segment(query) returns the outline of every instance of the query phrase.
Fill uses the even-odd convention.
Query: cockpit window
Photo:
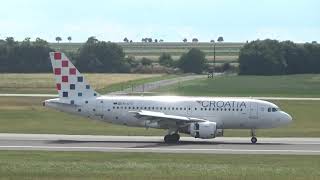
[[[268,108],[268,112],[275,112],[279,111],[279,108]]]

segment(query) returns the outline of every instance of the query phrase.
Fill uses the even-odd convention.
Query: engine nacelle
[[[208,139],[215,138],[217,133],[216,124],[215,122],[201,122],[199,123],[192,123],[190,126],[190,135],[193,137],[197,138]]]

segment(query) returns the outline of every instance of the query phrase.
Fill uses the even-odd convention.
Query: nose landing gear
[[[257,141],[255,129],[251,129],[251,136],[252,136],[251,140],[252,144],[256,144]]]

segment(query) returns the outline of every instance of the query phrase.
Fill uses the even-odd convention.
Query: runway
[[[215,139],[205,140],[195,139],[191,137],[182,137],[180,142],[177,144],[167,144],[163,143],[163,137],[154,136],[150,137],[142,136],[104,136],[82,135],[60,135],[38,134],[0,134],[0,150],[33,150],[56,151],[85,151],[108,152],[145,152],[168,153],[203,153],[226,154],[283,154],[306,155],[320,155],[320,138],[258,138],[258,144],[250,144],[250,137],[243,137],[239,138],[233,137],[219,137]]]

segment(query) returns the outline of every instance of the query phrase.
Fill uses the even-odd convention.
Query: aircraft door
[[[249,118],[252,119],[258,119],[258,103],[254,102],[250,102],[250,103]]]
[[[95,114],[94,112],[95,116],[100,116],[101,119],[103,119],[104,114],[103,109],[104,111],[104,101],[102,100],[97,100],[96,105]]]
[[[192,115],[192,108],[193,107],[189,106],[187,108],[187,115],[190,116]]]

